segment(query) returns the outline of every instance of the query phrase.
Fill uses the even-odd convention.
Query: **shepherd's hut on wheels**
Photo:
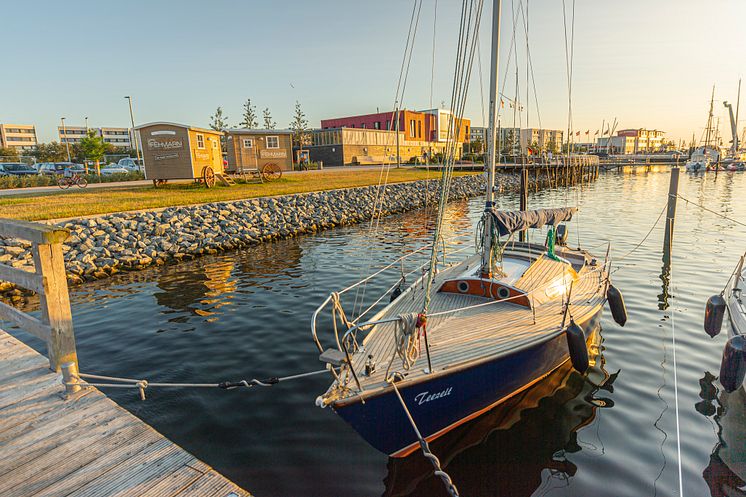
[[[208,188],[214,186],[216,179],[222,180],[224,176],[224,167],[221,143],[223,132],[167,122],[154,122],[137,127],[142,145],[146,179],[152,180],[155,187],[165,184],[168,180],[183,179],[193,179],[204,184]]]

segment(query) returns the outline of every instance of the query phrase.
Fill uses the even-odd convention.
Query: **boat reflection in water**
[[[530,496],[541,486],[553,486],[551,480],[558,480],[563,487],[564,481],[575,474],[577,467],[560,454],[577,452],[582,449],[577,440],[577,431],[593,422],[597,408],[613,407],[613,400],[598,395],[601,390],[613,392],[613,384],[619,372],[609,375],[604,368],[600,333],[595,332],[589,345],[590,368],[586,377],[576,372],[568,361],[546,378],[472,421],[461,426],[432,442],[430,446],[463,495],[476,496],[491,496],[504,495],[513,497]],[[433,475],[431,464],[418,451],[405,458],[389,458],[387,475],[385,479],[385,497],[415,496],[447,496],[440,478]]]
[[[746,393],[743,387],[730,394],[724,391],[718,391],[717,377],[706,371],[700,382],[700,396],[702,400],[695,405],[695,409],[701,414],[712,419],[716,424],[719,439],[710,456],[710,463],[704,471],[702,475],[710,490],[712,497],[746,497],[746,446],[744,442],[746,438]]]

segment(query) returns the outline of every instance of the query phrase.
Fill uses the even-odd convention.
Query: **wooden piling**
[[[526,211],[528,207],[528,192],[529,188],[528,181],[528,170],[525,166],[521,171],[520,186],[520,211]],[[526,242],[526,231],[522,229],[519,233],[519,242]]]
[[[663,263],[670,266],[674,229],[678,191],[679,173],[679,168],[674,166],[671,170],[668,198],[668,203],[664,236],[663,255]]]

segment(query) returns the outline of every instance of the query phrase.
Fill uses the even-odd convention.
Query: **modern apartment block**
[[[394,111],[321,120],[321,129],[312,132],[312,142],[309,147],[311,160],[322,160],[325,165],[340,166],[350,164],[377,164],[397,161],[396,156],[397,143],[401,162],[426,159],[447,152],[448,127],[452,124],[452,113],[443,109],[434,109],[423,111],[416,111],[401,109],[398,114]],[[471,132],[469,119],[463,118],[457,127],[455,156],[460,158],[464,144],[469,142]]]
[[[58,126],[58,136],[61,143],[68,143],[73,144],[80,143],[81,139],[85,137],[90,129],[94,131],[98,136],[102,137],[103,141],[117,147],[128,148],[132,148],[131,132],[130,128],[113,127],[87,128],[83,126]]]
[[[601,137],[596,140],[596,146],[600,148],[608,148],[609,152],[613,154],[630,154],[649,153],[664,150],[664,136],[665,132],[658,130],[650,130],[643,128],[637,129],[626,129],[618,131],[616,136],[610,137]]]
[[[560,152],[564,137],[564,132],[561,130],[530,128],[522,129],[509,127],[507,128],[500,128],[500,133],[498,138],[502,144],[503,150],[511,144],[516,148],[520,144],[521,150],[526,150],[527,146],[540,149],[534,152]]]
[[[5,148],[16,148],[19,152],[31,150],[37,145],[37,139],[35,125],[0,124],[0,147]]]

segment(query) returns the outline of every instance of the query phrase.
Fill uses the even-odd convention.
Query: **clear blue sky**
[[[314,127],[321,118],[391,110],[413,0],[199,1],[40,1],[3,4],[3,76],[0,80],[0,122],[35,124],[43,142],[55,139],[59,116],[66,116],[68,125],[81,124],[87,115],[91,126],[129,124],[125,95],[133,95],[137,124],[162,119],[205,126],[217,106],[222,106],[232,125],[239,123],[242,103],[249,96],[259,109],[269,107],[280,128],[288,125],[297,98]],[[689,138],[704,128],[711,87],[716,84],[716,101],[736,100],[737,79],[746,73],[746,0],[632,0],[618,1],[576,0],[573,106],[575,130],[600,129],[602,119],[618,118],[621,127],[663,128],[671,138]],[[568,125],[562,5],[558,0],[528,0],[530,44],[543,127],[564,129]],[[429,106],[434,0],[424,0],[404,105],[418,110]],[[460,1],[438,0],[434,104],[450,99]],[[512,10],[520,1],[503,1],[501,60],[506,61],[512,33]],[[479,126],[483,114],[476,65],[466,114]],[[491,2],[486,0],[481,44],[486,97]],[[521,94],[526,84],[525,36],[521,27],[517,33],[521,48],[518,52]],[[511,65],[505,93],[514,94],[515,68]],[[728,132],[722,103],[715,102],[723,133]],[[528,118],[532,126],[538,123],[532,96]],[[740,126],[746,125],[746,107],[744,103]],[[746,101],[746,81],[742,100]]]

